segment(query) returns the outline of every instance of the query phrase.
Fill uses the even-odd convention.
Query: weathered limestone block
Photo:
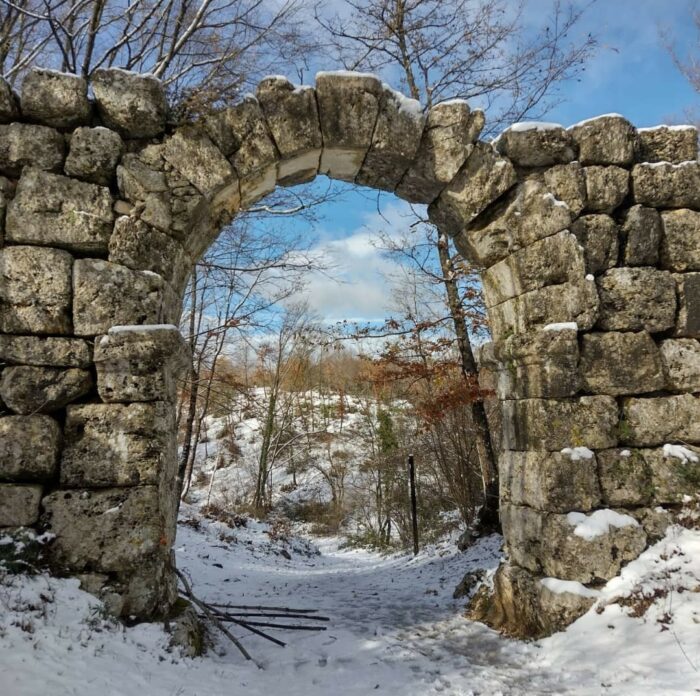
[[[496,339],[501,339],[513,334],[544,327],[550,324],[574,322],[579,330],[591,329],[598,317],[599,300],[594,280],[585,279],[580,281],[551,286],[529,292],[488,309],[491,331]]]
[[[120,193],[125,199],[133,203],[145,201],[149,195],[169,192],[169,187],[163,172],[150,166],[141,160],[138,155],[129,153],[123,156],[117,170],[117,180]]]
[[[666,330],[674,325],[676,312],[675,282],[669,272],[650,268],[612,268],[596,280],[600,299],[600,313],[597,325],[602,329],[611,331],[622,330],[645,330],[653,333]]]
[[[0,484],[0,527],[15,527],[30,526],[36,523],[39,517],[39,507],[43,490],[41,485],[24,485]]]
[[[85,341],[80,339],[51,337],[6,335],[0,334],[0,363],[29,365],[53,367],[89,367],[92,363],[92,347]]]
[[[31,366],[11,366],[3,370],[0,379],[0,398],[15,413],[26,415],[34,413],[45,413],[57,410],[89,392],[93,385],[91,372],[78,368],[62,368]]]
[[[14,334],[71,334],[71,281],[73,257],[64,250],[24,246],[14,246],[0,249],[0,332]]]
[[[483,111],[471,111],[467,103],[461,100],[452,100],[434,106],[429,110],[420,145],[413,164],[403,178],[396,190],[396,195],[413,203],[431,203],[437,198],[443,187],[452,181],[472,151],[485,122]]]
[[[619,247],[618,236],[618,226],[609,215],[599,214],[580,216],[571,226],[571,231],[584,249],[585,264],[586,272],[596,274],[613,267],[617,263]]]
[[[189,347],[176,327],[172,326],[157,327],[124,327],[117,330],[111,329],[109,334],[96,339],[94,360],[97,368],[98,393],[104,402],[174,400],[176,396],[176,380],[190,363]]]
[[[88,253],[106,251],[114,219],[111,194],[108,188],[31,168],[24,170],[18,185],[15,197],[8,207],[6,223],[6,239],[11,242],[63,247],[69,250]]]
[[[161,504],[156,486],[138,486],[125,488],[112,488],[100,491],[62,490],[56,491],[42,499],[47,530],[57,535],[50,549],[55,562],[74,572],[86,569],[105,572],[137,569],[145,562],[162,554],[164,549],[169,549],[172,542],[173,534],[159,509]]]
[[[555,123],[523,122],[509,127],[500,135],[495,145],[499,153],[509,158],[515,165],[523,167],[541,167],[569,163],[575,159],[575,147],[572,137],[561,125]]]
[[[11,87],[4,79],[0,78],[0,124],[8,123],[17,120],[20,115],[19,109]]]
[[[311,87],[294,85],[283,77],[270,77],[264,79],[258,86],[256,94],[275,144],[283,160],[278,166],[277,178],[280,182],[292,184],[312,179],[317,174],[323,141],[319,121],[319,114],[316,91]]]
[[[502,201],[489,208],[484,214],[478,217],[454,238],[455,245],[464,256],[484,267],[490,267],[518,249],[567,229],[572,221],[568,207],[556,199],[541,182],[530,179],[507,194]]]
[[[657,505],[650,508],[636,508],[630,512],[642,525],[647,535],[648,543],[651,544],[660,541],[666,534],[668,527],[676,522],[676,517],[672,511]]]
[[[698,133],[696,127],[687,125],[688,126],[662,126],[638,129],[638,144],[637,161],[650,163],[661,162],[680,163],[684,161],[697,160],[698,156]]]
[[[21,102],[22,116],[28,120],[57,128],[72,128],[88,123],[91,116],[91,107],[87,94],[87,82],[82,76],[34,68],[27,73],[22,83]]]
[[[486,270],[482,275],[485,302],[487,307],[491,307],[526,292],[542,288],[546,286],[576,281],[585,277],[585,268],[583,252],[575,236],[565,229],[564,231],[543,239],[512,254]]]
[[[454,236],[460,232],[492,203],[517,183],[515,171],[510,161],[500,157],[490,145],[478,142],[465,164],[449,185],[445,187],[440,195],[429,207],[429,219],[443,231]]]
[[[202,129],[192,126],[185,126],[180,128],[166,141],[164,153],[166,160],[203,195],[211,195],[237,178],[231,165],[220,150],[213,143]]]
[[[175,476],[176,461],[175,450],[171,443],[175,429],[173,408],[168,404],[158,402],[154,403],[110,404],[89,404],[68,406],[64,437],[65,443],[60,466],[61,486],[67,488],[154,485],[166,478]]]
[[[617,443],[618,408],[614,398],[607,396],[585,396],[577,399],[562,400],[538,399],[507,400],[503,402],[504,431],[503,436],[503,447],[507,450],[537,450],[560,451],[565,448],[583,446],[593,449],[613,448]]]
[[[168,106],[163,86],[159,79],[149,75],[142,75],[115,68],[95,70],[90,78],[99,115],[106,126],[129,138],[150,138],[161,134],[165,129]]]
[[[684,451],[685,458],[673,455],[660,449],[652,449],[636,450],[641,452],[651,473],[651,485],[652,501],[654,505],[667,504],[671,505],[681,503],[685,495],[694,495],[700,492],[700,448],[685,446]]]
[[[519,505],[526,505],[540,510],[554,512],[568,512],[572,510],[588,511],[600,504],[601,499],[595,455],[588,458],[573,458],[567,454],[543,452],[524,452],[504,451],[499,458],[500,500]]]
[[[511,336],[502,341],[493,342],[485,345],[481,351],[479,363],[480,369],[489,369],[493,374],[492,388],[500,399],[515,398],[551,398],[574,396],[580,387],[578,367],[579,354],[576,329],[566,329],[556,331],[537,331]]]
[[[384,95],[382,85],[377,76],[361,73],[353,73],[330,72],[316,74],[316,90],[323,143],[323,149],[319,171],[331,177],[353,182],[360,169],[371,144],[373,134]]]
[[[63,136],[55,130],[44,126],[19,123],[12,123],[8,125],[0,125],[0,173],[10,177],[19,177],[24,167],[32,167],[46,171],[55,172],[61,172],[65,156],[65,141]]]
[[[176,320],[177,301],[161,276],[149,271],[135,271],[114,263],[92,259],[78,259],[75,264],[73,283],[73,312],[74,328],[76,336],[91,336],[107,333],[111,327],[119,325],[152,324],[171,323]]]
[[[694,271],[700,270],[700,212],[684,209],[669,211],[663,211],[661,215],[663,230],[661,246],[661,266],[677,272]]]
[[[700,338],[700,273],[689,273],[685,274],[674,274],[674,279],[676,283],[679,309],[674,332],[676,336],[684,336]]]
[[[117,165],[124,149],[124,145],[118,133],[102,127],[92,128],[84,127],[74,130],[70,137],[69,151],[65,164],[65,172],[70,176],[104,186],[109,186],[114,179]]]
[[[623,418],[620,424],[620,438],[622,442],[637,447],[661,445],[677,441],[695,443],[700,443],[700,397],[688,394],[651,398],[629,398],[623,402]]]
[[[660,352],[666,378],[665,388],[670,391],[677,391],[700,392],[700,341],[690,338],[681,338],[677,339],[668,339],[661,342],[660,347]]]
[[[619,507],[646,505],[651,502],[652,488],[651,471],[643,454],[644,450],[616,448],[597,452],[598,472],[603,501],[606,505]]]
[[[664,388],[665,381],[663,368],[658,348],[648,333],[643,331],[637,333],[629,332],[589,333],[582,336],[580,371],[584,389],[592,393],[610,395],[633,394],[657,391]]]
[[[610,165],[625,166],[633,163],[636,138],[636,132],[633,126],[621,116],[614,114],[610,114],[587,120],[573,126],[568,129],[579,150],[578,160],[584,165]]]
[[[371,140],[371,144],[355,180],[358,184],[387,191],[393,192],[417,155],[426,118],[419,102],[408,98],[384,85],[378,115]]]
[[[170,236],[153,228],[138,218],[123,216],[118,218],[114,226],[114,231],[109,242],[109,261],[136,270],[156,272],[176,289],[183,288],[193,264],[181,244]]]
[[[544,181],[547,188],[558,199],[566,204],[574,217],[580,214],[585,207],[587,194],[586,181],[582,167],[578,161],[563,165],[557,165],[547,169],[544,173]]]
[[[635,165],[632,170],[632,191],[635,202],[646,206],[660,208],[685,208],[700,209],[700,163],[693,161],[678,164],[660,163]]]
[[[8,416],[0,418],[0,481],[40,482],[52,479],[55,474],[61,441],[61,428],[53,418],[44,415]]]
[[[614,166],[588,166],[583,169],[586,185],[586,211],[611,213],[622,203],[628,194],[629,184],[629,170]]]
[[[659,248],[663,232],[660,215],[657,210],[639,205],[635,205],[625,212],[623,223],[621,227],[621,231],[624,242],[624,251],[623,264],[629,266],[652,266],[657,264],[659,259]]]

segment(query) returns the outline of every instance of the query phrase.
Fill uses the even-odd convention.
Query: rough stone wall
[[[86,588],[104,598],[113,613],[146,617],[165,611],[175,596],[171,560],[176,504],[175,385],[188,353],[176,327],[190,267],[234,215],[280,185],[292,185],[322,174],[396,193],[408,201],[428,204],[431,219],[454,238],[464,255],[483,266],[484,291],[495,341],[483,353],[484,376],[502,402],[504,450],[500,460],[504,526],[510,563],[499,575],[495,604],[512,613],[542,601],[544,575],[591,584],[616,574],[623,562],[639,553],[664,521],[656,506],[673,505],[687,488],[691,468],[663,455],[663,443],[698,443],[697,399],[700,353],[699,175],[694,130],[636,130],[622,118],[606,117],[572,128],[512,128],[494,145],[477,140],[485,118],[460,100],[437,105],[427,112],[368,74],[320,73],[314,87],[297,87],[279,76],[264,79],[254,96],[192,124],[171,125],[163,89],[155,79],[118,70],[96,71],[89,86],[79,78],[35,69],[25,80],[19,99],[0,81],[0,436],[0,531],[13,533],[24,525],[55,534],[48,553],[58,571],[78,575]],[[580,535],[581,515],[609,508],[627,512],[598,514],[595,523],[614,522],[590,541]],[[546,608],[572,618],[571,601],[551,591]],[[596,453],[587,459],[560,453],[563,448],[587,446]],[[545,329],[549,323],[576,322],[576,328]]]

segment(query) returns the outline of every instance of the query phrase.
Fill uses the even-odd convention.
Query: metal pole
[[[410,490],[412,522],[414,555],[418,555],[419,549],[418,524],[415,473],[414,457],[411,453],[408,457],[409,483]]]

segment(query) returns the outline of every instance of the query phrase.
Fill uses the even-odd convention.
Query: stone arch
[[[93,103],[82,78],[35,69],[25,80],[19,105],[6,84],[0,82],[0,202],[5,231],[0,250],[0,395],[7,415],[0,417],[0,528],[37,527],[55,534],[49,552],[54,565],[106,600],[113,613],[147,618],[165,610],[176,597],[171,562],[176,510],[175,376],[187,358],[176,325],[189,269],[233,215],[276,187],[308,181],[320,173],[395,193],[408,201],[429,204],[429,215],[466,256],[483,267],[483,286],[494,340],[481,351],[482,385],[500,401],[502,421],[501,501],[508,562],[497,575],[495,596],[478,606],[477,616],[491,623],[541,635],[573,619],[591,603],[579,586],[540,581],[548,577],[592,586],[613,576],[658,533],[673,506],[697,479],[682,458],[669,456],[664,444],[700,445],[700,170],[695,129],[663,127],[638,131],[621,116],[608,115],[566,129],[550,124],[519,124],[491,143],[478,140],[484,116],[460,100],[438,104],[427,112],[369,74],[320,73],[314,87],[297,87],[279,76],[264,79],[254,96],[192,124],[170,125],[164,92],[156,79],[117,70],[97,70],[92,79]]]

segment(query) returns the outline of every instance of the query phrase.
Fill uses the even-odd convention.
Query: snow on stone
[[[608,113],[598,116],[582,120],[576,123],[569,127],[569,129],[588,124],[589,123],[597,121],[600,119],[609,117],[620,118],[625,118],[621,114],[612,112],[613,113]]]
[[[442,105],[446,105],[465,104],[468,106],[469,104],[467,100],[462,98],[453,98],[438,102],[435,106]]]
[[[639,526],[639,523],[632,516],[621,514],[609,509],[603,509],[593,512],[590,516],[580,512],[571,512],[567,514],[567,520],[569,524],[575,527],[573,533],[578,536],[588,541],[608,533],[610,527],[622,528],[630,526]]]
[[[594,457],[594,453],[589,448],[581,446],[569,447],[561,449],[561,454],[568,456],[570,460],[574,462],[584,460],[589,460]]]
[[[544,326],[543,329],[545,331],[553,331],[574,330],[578,330],[578,326],[576,322],[560,322],[556,323],[551,323]]]
[[[593,274],[587,274],[584,279],[590,282],[591,281],[595,281],[595,278]]]
[[[335,70],[333,71],[321,71],[316,73],[316,81],[320,77],[327,77],[334,76],[343,77],[364,78],[379,79],[377,75],[372,73],[344,70]]]
[[[683,446],[674,444],[663,444],[663,454],[664,458],[675,458],[680,460],[684,463],[698,463],[699,459],[697,455],[691,450]]]
[[[539,131],[546,131],[564,128],[561,124],[550,122],[530,121],[528,122],[518,122],[508,127],[504,132],[516,132]]]
[[[645,132],[656,131],[665,129],[671,131],[675,131],[696,130],[696,127],[692,125],[673,125],[661,124],[661,125],[650,127],[637,128],[637,132]]]
[[[619,454],[620,457],[625,458],[629,458],[631,455],[631,451],[627,449],[623,449]]]
[[[569,581],[551,577],[546,577],[540,580],[541,584],[553,593],[560,594],[566,593],[578,595],[584,597],[598,598],[600,594],[599,591],[588,588],[578,581]]]
[[[401,92],[394,89],[387,83],[382,83],[383,88],[389,91],[394,99],[399,103],[399,111],[405,113],[411,117],[418,118],[422,118],[423,114],[423,109],[421,103],[417,100],[408,97]]]
[[[171,330],[179,331],[178,327],[172,324],[152,324],[148,325],[118,325],[111,327],[108,331],[109,334],[113,334],[129,332],[134,332]]]

